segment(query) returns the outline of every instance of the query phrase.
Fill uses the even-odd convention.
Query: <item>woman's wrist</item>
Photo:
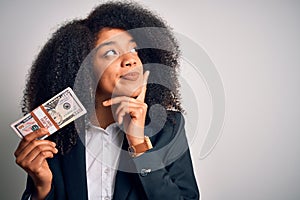
[[[35,183],[35,191],[32,197],[32,199],[36,200],[45,199],[45,198],[49,193],[51,191],[52,179],[51,180],[44,182]]]
[[[48,195],[51,190],[51,184],[50,184],[46,186],[40,186],[36,187],[36,190],[32,197],[32,199],[37,200],[41,200],[46,199],[44,198]]]
[[[129,145],[135,146],[139,144],[144,143],[144,136],[142,137],[137,137],[129,135],[127,135],[127,138]]]

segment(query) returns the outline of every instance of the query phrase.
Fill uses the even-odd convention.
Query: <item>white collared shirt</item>
[[[113,198],[113,194],[114,190],[116,174],[120,156],[121,148],[123,141],[123,133],[117,125],[117,122],[110,125],[105,129],[93,125],[89,123],[87,126],[85,142],[86,146],[86,169],[87,177],[88,199],[91,200],[108,200]]]

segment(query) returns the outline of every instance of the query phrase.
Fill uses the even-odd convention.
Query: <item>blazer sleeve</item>
[[[184,119],[181,113],[177,112],[175,114],[176,123],[172,126],[168,125],[158,139],[153,149],[150,150],[140,156],[132,159],[139,174],[138,175],[148,199],[154,200],[159,199],[163,199],[182,200],[180,199],[194,200],[199,199],[200,196],[197,184],[195,179],[192,162],[185,133],[184,124]]]
[[[35,188],[32,178],[28,175],[27,174],[27,179],[26,188],[23,194],[21,199],[24,200],[28,200],[33,199],[31,198],[33,193],[34,193]],[[47,196],[46,196],[45,200],[54,200],[54,187],[52,183],[51,189]]]

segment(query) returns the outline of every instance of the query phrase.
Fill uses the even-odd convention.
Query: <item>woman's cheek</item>
[[[111,63],[112,62],[106,59],[104,59],[97,57],[96,58],[93,63],[95,72],[98,74],[96,75],[103,76],[109,69],[109,67]]]

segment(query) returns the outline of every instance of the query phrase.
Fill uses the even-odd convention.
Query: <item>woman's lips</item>
[[[136,72],[129,72],[129,73],[122,75],[121,78],[124,79],[132,81],[136,81],[139,77],[140,73]]]

